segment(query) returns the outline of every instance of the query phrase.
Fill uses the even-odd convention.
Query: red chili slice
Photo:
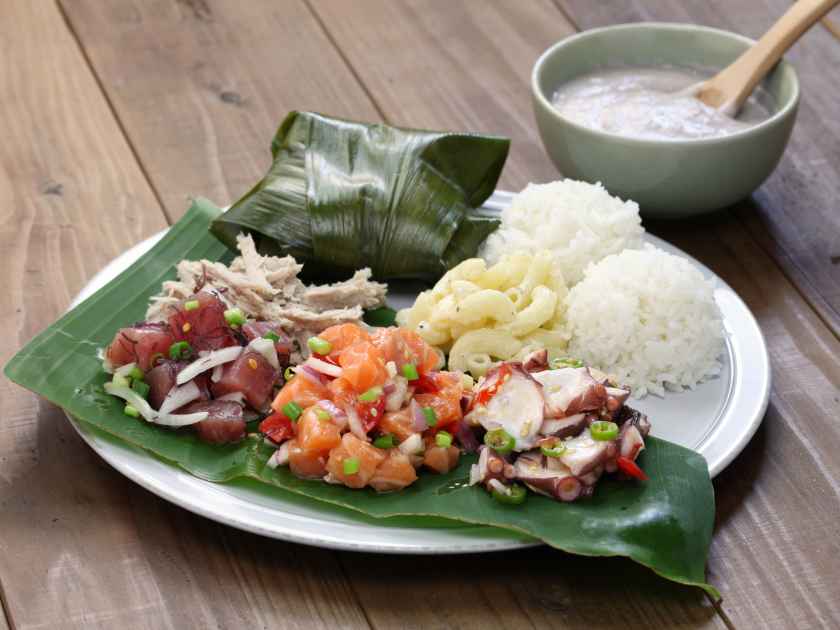
[[[617,459],[617,465],[620,470],[627,475],[633,478],[644,481],[649,479],[642,469],[633,461],[626,457],[620,456]]]
[[[498,391],[498,390],[512,374],[512,370],[509,365],[503,364],[498,367],[496,372],[492,377],[492,382],[482,387],[474,398],[472,403],[472,407],[479,405],[486,405]]]

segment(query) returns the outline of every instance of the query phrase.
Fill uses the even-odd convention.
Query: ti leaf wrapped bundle
[[[378,279],[436,279],[450,267],[475,254],[478,246],[498,225],[498,220],[478,208],[493,192],[508,153],[509,139],[473,134],[421,131],[347,121],[307,112],[291,112],[283,122],[272,143],[273,162],[266,176],[214,223],[211,231],[231,248],[238,232],[251,232],[263,253],[288,254],[305,263],[308,274],[320,276],[345,276],[362,267],[370,267]]]

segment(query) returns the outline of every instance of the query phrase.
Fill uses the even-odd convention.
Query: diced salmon
[[[187,300],[183,300],[173,307],[168,320],[173,333],[177,339],[187,341],[196,353],[203,350],[214,350],[238,344],[235,332],[227,323],[224,316],[226,308],[223,302],[215,295],[205,291],[201,291]],[[190,302],[198,302],[198,306],[188,310],[185,305]]]
[[[371,341],[381,352],[386,362],[393,361],[400,372],[405,364],[413,364],[420,374],[436,369],[439,362],[438,354],[418,334],[411,330],[394,327],[390,328],[381,328],[372,334]]]
[[[358,395],[350,382],[343,378],[339,377],[331,381],[327,386],[331,400],[339,407],[346,410],[350,407],[355,407]]]
[[[379,431],[386,434],[391,434],[396,438],[398,442],[402,442],[415,432],[412,413],[409,408],[398,411],[385,413],[379,423]]]
[[[211,384],[211,389],[214,396],[218,397],[235,392],[243,393],[249,405],[255,409],[262,410],[267,404],[279,375],[277,372],[262,354],[252,351],[248,351],[243,353],[232,363],[225,367],[221,380]]]
[[[427,447],[424,457],[424,465],[437,473],[443,474],[448,472],[457,466],[460,454],[459,448],[455,446],[444,447],[434,446]]]
[[[330,398],[329,393],[326,386],[319,382],[304,375],[298,374],[285,384],[272,403],[272,407],[275,411],[282,412],[284,406],[290,402],[294,402],[303,409],[312,406],[320,400]]]
[[[368,484],[378,492],[388,492],[402,489],[412,484],[418,478],[409,458],[397,449],[391,449],[388,453],[387,457],[377,468]]]
[[[362,341],[370,341],[370,337],[368,333],[358,325],[350,323],[331,326],[320,333],[318,336],[331,344],[331,350],[328,356],[332,359],[337,360],[343,350],[356,343]]]
[[[322,407],[316,405],[305,410],[296,424],[297,442],[304,450],[327,451],[337,446],[341,443],[340,429],[335,423],[328,419],[323,419],[318,416],[316,409],[323,411]]]
[[[326,466],[329,456],[329,451],[310,450],[302,448],[296,438],[289,442],[289,465],[292,472],[297,476],[303,478],[322,478],[327,472]]]
[[[368,484],[374,475],[377,468],[385,458],[383,451],[358,438],[351,433],[346,433],[342,438],[341,444],[330,451],[327,470],[336,480],[351,488],[361,488]],[[350,474],[344,474],[344,462],[349,458],[357,458],[360,467],[357,472]]]
[[[106,358],[115,368],[135,361],[144,372],[151,368],[158,356],[167,357],[171,346],[176,339],[168,325],[164,323],[144,323],[131,327],[119,329],[105,353]]]
[[[436,428],[440,428],[452,423],[459,421],[462,417],[461,399],[463,391],[463,386],[460,377],[456,374],[448,372],[435,372],[426,376],[433,378],[436,391],[432,392],[416,394],[414,398],[421,407],[433,407],[437,418]]]
[[[342,368],[342,377],[349,382],[358,393],[362,393],[375,386],[382,386],[388,378],[385,362],[379,350],[372,343],[361,341],[346,348],[340,353],[339,364]]]

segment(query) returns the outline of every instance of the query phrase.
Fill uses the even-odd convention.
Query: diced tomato
[[[504,362],[488,375],[482,383],[479,390],[473,399],[472,406],[485,405],[497,392],[500,387],[512,374],[512,368]]]
[[[362,341],[370,341],[370,336],[366,331],[356,324],[349,323],[336,325],[330,327],[321,332],[318,336],[331,344],[331,351],[327,356],[336,362],[342,351],[355,343]]]
[[[298,374],[285,384],[272,403],[272,408],[278,412],[282,412],[283,407],[290,402],[294,402],[303,409],[312,406],[320,400],[330,398],[329,392],[326,386],[321,383],[302,374]]]
[[[378,428],[381,433],[388,434],[392,434],[398,442],[402,442],[415,432],[412,413],[409,409],[403,409],[395,412],[389,412],[384,414]]]
[[[339,363],[342,368],[342,378],[346,379],[358,393],[362,393],[375,386],[382,386],[388,378],[385,362],[380,351],[372,343],[361,341],[346,348],[340,353]]]
[[[378,492],[385,492],[399,490],[411,485],[417,478],[416,472],[409,458],[397,449],[391,449],[388,453],[386,458],[377,468],[368,484]]]
[[[616,461],[618,467],[623,473],[635,479],[645,481],[649,479],[642,469],[633,461],[627,457],[619,456]]]
[[[226,367],[220,381],[211,384],[211,389],[214,396],[218,397],[235,392],[243,393],[249,405],[258,410],[263,409],[267,404],[279,375],[263,355],[252,351],[242,353],[232,364]]]
[[[356,407],[357,412],[362,423],[363,430],[367,433],[377,426],[383,417],[385,412],[385,395],[378,397],[375,401],[369,402],[357,402]]]
[[[414,388],[415,394],[428,393],[433,393],[437,391],[438,387],[434,377],[436,373],[431,371],[430,373],[422,374],[419,379],[411,382],[411,384]]]
[[[327,451],[337,446],[341,443],[340,429],[335,423],[328,419],[323,419],[318,416],[317,409],[324,410],[318,405],[305,409],[295,426],[298,443],[304,450]]]
[[[434,445],[435,446],[427,446],[424,456],[424,465],[428,468],[440,474],[445,474],[456,467],[460,456],[460,451],[457,446],[442,447]]]
[[[123,328],[118,331],[105,353],[107,359],[115,368],[135,361],[143,372],[150,370],[158,356],[167,357],[170,347],[176,340],[169,326],[164,323],[144,323],[136,326]]]
[[[289,465],[292,472],[297,476],[303,478],[322,478],[326,473],[326,466],[329,455],[328,451],[303,449],[296,438],[289,442]]]
[[[362,488],[369,482],[374,475],[377,468],[386,457],[383,451],[359,439],[351,433],[345,433],[339,446],[331,450],[326,468],[333,477],[345,485],[352,488]],[[358,465],[358,471],[349,474],[344,472],[344,462],[353,457]]]
[[[174,306],[168,319],[171,330],[179,341],[183,340],[189,343],[194,352],[205,350],[214,350],[238,344],[237,336],[224,318],[225,304],[215,295],[206,291],[202,291]],[[198,306],[188,310],[185,305],[190,302],[198,302]]]
[[[461,399],[463,388],[461,379],[457,374],[448,372],[437,372],[432,375],[437,390],[433,393],[425,393],[417,394],[413,397],[421,407],[433,407],[437,419],[436,430],[462,419]]]
[[[281,412],[275,412],[262,420],[259,426],[259,431],[264,434],[270,439],[279,444],[294,435],[291,420]]]

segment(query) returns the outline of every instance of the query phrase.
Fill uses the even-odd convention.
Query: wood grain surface
[[[718,513],[708,577],[725,595],[717,610],[697,591],[680,588],[627,561],[585,559],[542,549],[483,556],[417,558],[331,552],[271,541],[212,523],[169,505],[120,477],[86,449],[59,411],[1,379],[0,387],[0,586],[12,628],[93,627],[464,627],[822,627],[840,618],[837,595],[840,505],[840,428],[834,420],[840,400],[840,343],[821,317],[834,328],[838,275],[818,265],[837,228],[831,204],[840,185],[836,170],[838,121],[827,116],[833,97],[810,86],[840,54],[840,41],[825,31],[809,34],[792,53],[806,93],[790,149],[780,168],[753,201],[714,217],[675,224],[647,223],[648,229],[687,250],[723,277],[749,303],[767,338],[775,374],[771,405],[763,426],[745,452],[716,481]],[[506,134],[514,141],[501,186],[514,189],[558,176],[542,150],[530,108],[529,73],[538,53],[575,29],[563,14],[582,27],[642,18],[697,21],[758,35],[786,2],[761,0],[762,14],[755,19],[755,2],[678,3],[674,2],[527,2],[413,2],[318,0],[156,0],[112,3],[95,0],[14,0],[0,7],[0,97],[4,143],[0,148],[0,247],[10,255],[0,277],[11,289],[0,296],[0,311],[16,332],[0,344],[0,363],[59,313],[88,278],[120,250],[163,226],[164,216],[179,217],[189,195],[202,194],[224,204],[245,191],[268,165],[270,136],[289,109],[314,109],[355,119]]]

